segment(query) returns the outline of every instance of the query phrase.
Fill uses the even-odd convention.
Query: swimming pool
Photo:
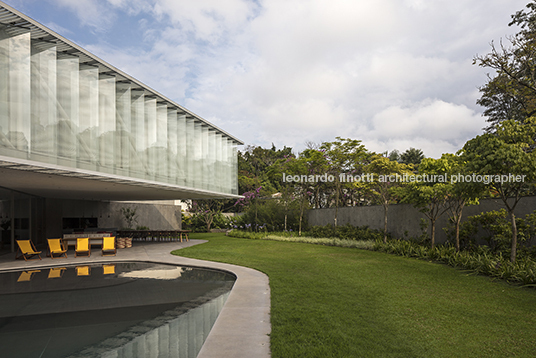
[[[196,357],[223,305],[236,278],[228,273],[215,270],[142,262],[112,263],[30,269],[22,271],[0,273],[0,343],[3,357],[131,357]]]

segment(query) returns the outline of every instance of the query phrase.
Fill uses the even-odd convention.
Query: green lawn
[[[208,243],[173,252],[181,256],[236,264],[253,268],[269,275],[271,291],[272,356],[276,358],[309,357],[536,357],[536,289],[523,289],[484,277],[472,275],[447,266],[370,251],[308,244],[231,238],[218,234],[194,234],[192,238],[209,239]]]

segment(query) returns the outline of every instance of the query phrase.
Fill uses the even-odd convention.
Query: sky
[[[512,14],[524,8],[529,0],[2,0],[8,4],[77,44],[241,140],[247,145],[292,147],[297,154],[309,143],[332,141],[337,137],[359,139],[370,151],[383,152],[396,149],[402,152],[411,147],[422,149],[427,157],[439,158],[442,153],[455,153],[468,140],[482,133],[486,123],[482,108],[475,103],[480,96],[478,88],[486,83],[488,73],[493,77],[494,71],[473,65],[473,57],[489,53],[491,41],[508,43],[507,37],[518,32],[518,27],[508,27]]]

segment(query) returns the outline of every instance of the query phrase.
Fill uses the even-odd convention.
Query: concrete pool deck
[[[134,242],[132,248],[117,250],[117,256],[107,257],[102,257],[100,249],[95,248],[90,257],[74,257],[74,249],[69,249],[68,258],[52,259],[46,256],[44,250],[41,255],[42,259],[29,261],[15,260],[15,253],[11,253],[0,256],[0,272],[32,268],[90,263],[99,263],[123,261],[145,261],[172,264],[182,266],[191,266],[211,268],[232,272],[237,278],[229,296],[197,358],[232,358],[236,357],[259,358],[270,357],[270,346],[269,335],[271,331],[270,316],[270,291],[268,278],[265,274],[252,269],[234,265],[186,258],[170,254],[171,251],[207,242],[203,240],[191,240],[187,242]]]

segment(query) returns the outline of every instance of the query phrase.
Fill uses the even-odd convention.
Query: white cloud
[[[372,150],[380,151],[397,149],[403,151],[410,147],[421,148],[427,156],[438,157],[445,152],[454,152],[461,148],[465,142],[477,133],[486,125],[480,114],[464,106],[438,100],[427,99],[408,107],[393,106],[385,109],[374,116],[372,120],[373,129],[367,133],[367,138],[374,147],[380,147]]]
[[[195,39],[206,41],[213,43],[220,40],[222,36],[229,33],[233,33],[242,27],[249,17],[251,17],[256,6],[254,2],[243,0],[227,0],[223,2],[219,0],[205,0],[201,1],[179,0],[157,0],[154,9],[155,14],[168,20],[174,25],[178,25],[182,31],[190,33],[194,35]]]
[[[101,32],[110,26],[114,19],[114,14],[108,10],[104,3],[100,1],[88,0],[78,0],[74,1],[70,0],[52,0],[58,5],[73,11],[83,24],[90,27],[97,32]]]
[[[143,11],[147,12],[151,11],[153,5],[152,1],[142,0],[106,0],[109,4],[116,8],[120,8],[126,11],[130,15],[136,15]]]
[[[222,0],[100,0],[53,0],[74,12],[84,24],[93,28],[111,26],[110,20],[121,16],[136,15],[144,35],[144,49],[115,47],[97,40],[87,47],[109,62],[250,144],[288,146],[301,150],[306,139],[318,142],[331,140],[336,136],[359,138],[372,150],[381,152],[394,149],[421,148],[429,157],[456,151],[470,138],[480,133],[485,123],[474,101],[480,96],[476,88],[486,82],[485,71],[471,64],[474,55],[489,52],[489,43],[517,30],[507,26],[511,14],[525,7],[526,0],[434,0],[272,0],[268,1]]]
[[[65,37],[73,33],[73,32],[68,29],[61,26],[53,22],[51,22],[49,23],[43,24],[50,29],[51,29],[57,33],[60,34]]]

